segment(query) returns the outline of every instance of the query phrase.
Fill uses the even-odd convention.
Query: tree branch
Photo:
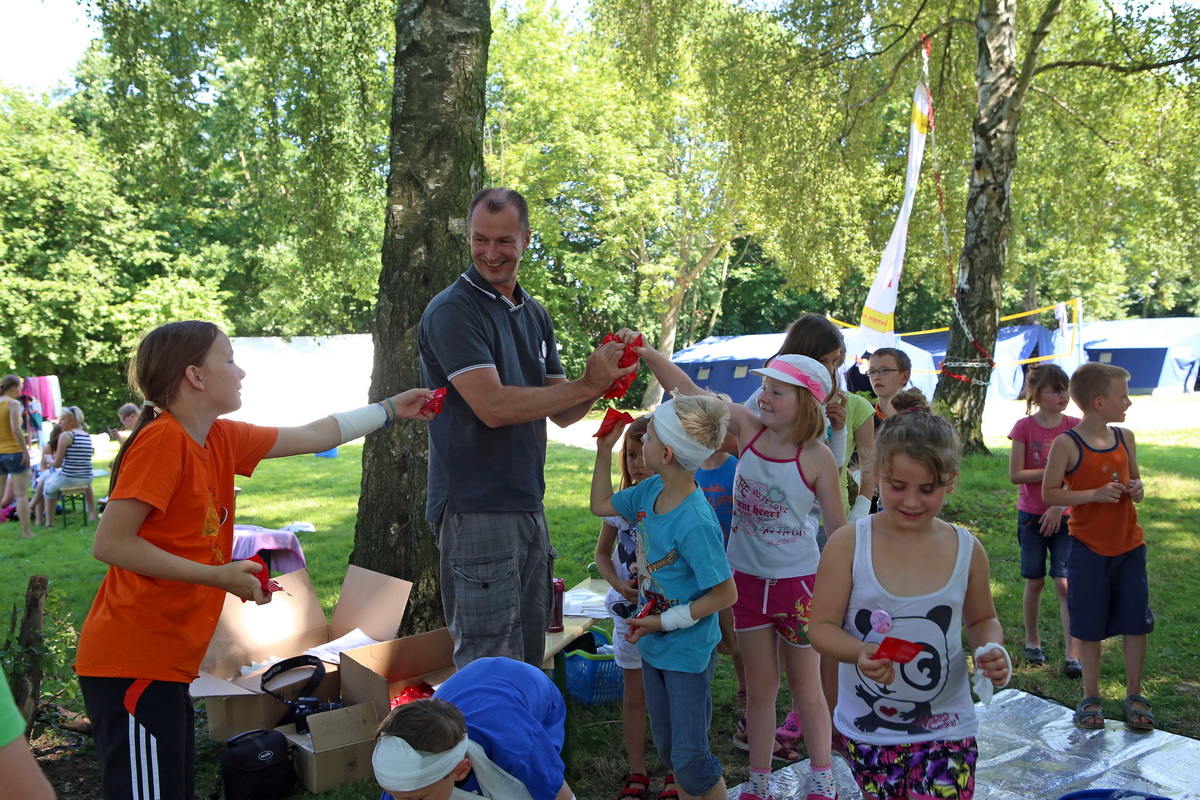
[[[1045,39],[1054,20],[1061,12],[1063,0],[1048,0],[1040,18],[1032,34],[1029,47],[1026,53],[1020,70],[1017,87],[1013,99],[1013,111],[1018,113],[1034,77],[1038,73],[1033,69]]]
[[[744,235],[744,244],[736,259],[729,267],[731,269],[735,269],[739,267],[744,260],[748,257],[750,250],[750,241],[754,234],[751,232]]]
[[[869,97],[857,103],[845,107],[850,110],[872,103],[889,90],[896,80],[901,66],[910,58],[919,52],[923,45],[923,40],[919,40],[903,53],[893,66],[885,84]],[[956,18],[942,22],[926,34],[925,38],[930,38],[940,32],[959,25],[975,28],[975,21],[961,18]]]
[[[1090,133],[1110,149],[1115,149],[1116,142],[1103,136],[1095,127],[1089,124],[1083,119],[1072,109],[1056,96],[1039,87],[1032,87],[1033,91],[1048,99],[1051,103],[1060,109],[1072,119],[1079,126]]]
[[[1035,75],[1051,69],[1085,67],[1097,68],[1122,74],[1133,74],[1161,69],[1182,64],[1193,63],[1200,60],[1200,54],[1189,50],[1186,54],[1177,58],[1159,62],[1131,64],[1118,64],[1097,60],[1069,60],[1050,62],[1041,66],[1035,71]]]
[[[1125,146],[1121,143],[1106,137],[1074,110],[1056,96],[1039,87],[1035,86],[1031,90],[1047,99],[1064,113],[1077,125],[1088,132],[1105,145],[1105,147],[1114,152],[1125,152]],[[1141,153],[1135,153],[1134,158],[1148,169],[1160,175],[1165,176],[1165,171]]]

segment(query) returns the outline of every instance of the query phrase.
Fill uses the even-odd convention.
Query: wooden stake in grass
[[[41,654],[38,646],[42,641],[42,633],[48,577],[41,574],[30,577],[25,599],[25,611],[21,623],[17,643],[18,647],[15,662],[18,666],[16,674],[10,677],[14,699],[27,724],[26,731],[27,736],[39,701],[42,676]]]

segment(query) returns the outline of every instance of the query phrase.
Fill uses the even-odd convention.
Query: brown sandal
[[[794,763],[800,759],[800,754],[790,744],[781,742],[777,738],[774,742],[775,746],[772,755],[773,760],[788,763]],[[745,752],[749,751],[750,747],[747,734],[744,714],[739,720],[732,738],[732,743],[734,747]]]

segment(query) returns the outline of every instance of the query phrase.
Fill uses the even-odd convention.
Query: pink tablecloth
[[[264,528],[252,525],[234,525],[233,560],[247,559],[260,552],[267,551],[271,572],[286,573],[305,568],[306,563],[302,548],[295,533],[288,531]]]

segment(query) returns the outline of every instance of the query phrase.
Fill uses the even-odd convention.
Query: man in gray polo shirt
[[[516,283],[521,256],[530,239],[527,205],[519,192],[499,188],[480,191],[467,209],[473,265],[429,303],[418,326],[422,386],[448,388],[443,410],[429,425],[430,444],[427,516],[438,538],[444,615],[454,640],[454,661],[459,668],[482,656],[504,656],[541,666],[551,610],[551,581],[554,557],[543,512],[546,417],[563,427],[580,420],[616,379],[636,369],[617,367],[624,346],[618,342],[602,345],[588,357],[583,377],[569,382],[560,361],[550,315]]]

